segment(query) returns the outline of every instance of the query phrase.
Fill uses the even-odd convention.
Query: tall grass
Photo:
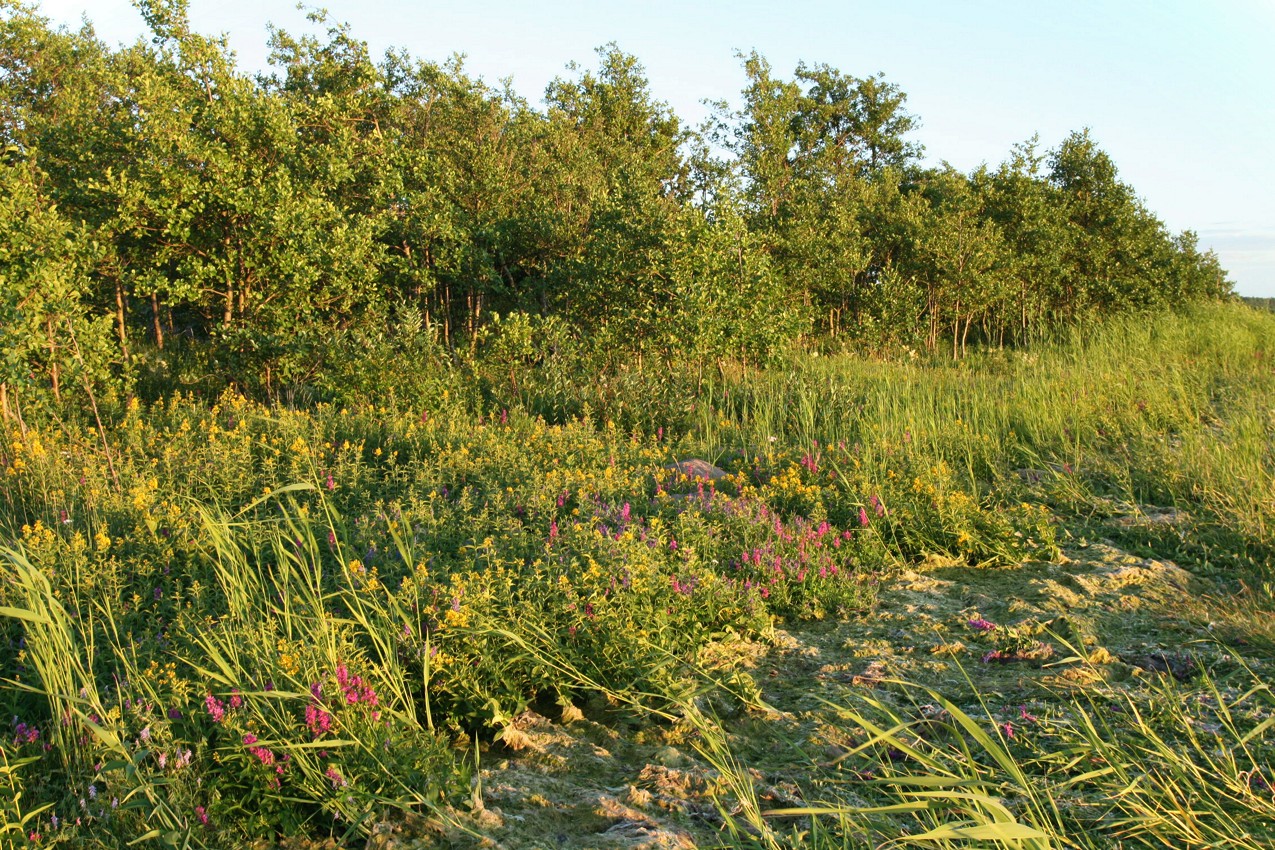
[[[1239,664],[1240,672],[1224,685],[1208,673],[1189,687],[1166,676],[1136,690],[1070,691],[1056,694],[1049,716],[1005,719],[978,696],[978,711],[962,708],[931,688],[894,680],[889,695],[854,694],[826,705],[831,720],[863,741],[828,765],[812,754],[794,752],[793,761],[811,765],[802,786],[810,805],[756,809],[754,779],[731,752],[722,726],[700,719],[701,749],[727,778],[723,784],[740,803],[723,802],[733,846],[834,848],[906,846],[1036,848],[1100,848],[1122,846],[1201,848],[1262,848],[1275,841],[1275,796],[1270,779],[1275,753],[1269,740],[1275,697],[1264,680]]]
[[[1220,538],[1215,550],[1264,576],[1275,549],[1275,330],[1272,316],[1232,305],[1213,305],[1151,319],[1128,317],[1070,333],[1067,338],[1026,351],[984,351],[958,362],[874,362],[846,356],[799,360],[784,372],[723,372],[702,401],[687,444],[713,457],[766,451],[772,445],[855,446],[863,465],[887,471],[900,447],[949,465],[970,494],[1041,499],[1073,516],[1107,515],[1148,505],[1180,508],[1199,519],[1198,531]],[[1206,562],[1212,552],[1196,547],[1195,558]]]

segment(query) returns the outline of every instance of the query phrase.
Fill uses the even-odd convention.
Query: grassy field
[[[611,408],[547,423],[534,391],[491,405],[447,388],[430,409],[263,406],[228,394],[214,404],[183,396],[130,407],[103,427],[9,422],[0,454],[0,539],[4,742],[0,791],[6,842],[112,848],[140,839],[168,846],[316,846],[687,847],[1267,847],[1275,840],[1275,618],[1275,316],[1232,305],[1109,324],[1030,351],[986,351],[955,363],[814,357],[768,372],[722,365],[699,375],[696,393],[642,402],[642,380]],[[716,481],[684,475],[671,465],[694,457],[728,473]]]

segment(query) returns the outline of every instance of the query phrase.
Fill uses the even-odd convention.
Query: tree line
[[[376,61],[349,29],[314,12],[321,36],[270,30],[270,72],[252,75],[239,69],[225,41],[192,31],[184,0],[138,0],[152,38],[112,49],[86,29],[57,29],[19,0],[0,0],[0,402],[55,405],[69,395],[109,394],[151,375],[172,386],[229,384],[265,394],[314,385],[368,353],[457,360],[495,350],[532,363],[563,340],[587,340],[601,370],[616,362],[668,364],[691,358],[764,362],[796,347],[964,351],[973,344],[1018,345],[1099,315],[1227,297],[1231,286],[1213,254],[1199,249],[1194,233],[1171,234],[1145,206],[1087,132],[1075,132],[1047,151],[1034,139],[1014,148],[1002,164],[967,172],[923,165],[904,91],[880,75],[857,78],[826,65],[801,65],[784,77],[756,53],[740,56],[747,80],[738,105],[718,104],[706,125],[692,129],[652,96],[640,62],[611,44],[599,50],[595,68],[569,67],[537,103],[468,75],[460,59],[438,64],[395,50]]]

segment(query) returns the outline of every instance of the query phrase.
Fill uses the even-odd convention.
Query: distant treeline
[[[1249,306],[1258,309],[1275,312],[1275,297],[1264,297],[1242,296],[1241,300]]]
[[[1085,131],[1046,151],[1027,141],[996,168],[923,167],[904,93],[880,76],[853,77],[825,65],[799,65],[791,77],[780,76],[756,53],[741,57],[748,81],[738,105],[721,104],[709,124],[694,131],[651,95],[640,63],[613,45],[600,49],[596,70],[576,69],[549,85],[541,106],[467,75],[459,61],[438,64],[393,51],[377,62],[354,34],[314,13],[321,38],[271,30],[272,73],[252,76],[238,69],[226,43],[190,31],[185,0],[140,0],[153,37],[116,50],[89,31],[62,31],[16,0],[0,0],[0,391],[30,406],[121,392],[143,380],[213,390],[230,383],[266,395],[301,386],[322,397],[382,378],[351,363],[388,364],[398,373],[429,357],[451,363],[492,350],[509,362],[534,364],[572,343],[596,351],[596,368],[725,359],[761,362],[795,346],[963,352],[970,343],[1019,344],[1100,315],[1226,297],[1231,287],[1213,254],[1199,251],[1194,233],[1169,234]]]

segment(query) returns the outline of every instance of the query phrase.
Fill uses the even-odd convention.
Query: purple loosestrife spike
[[[207,711],[215,723],[221,723],[225,715],[225,707],[223,703],[210,694],[206,694],[205,703]]]

